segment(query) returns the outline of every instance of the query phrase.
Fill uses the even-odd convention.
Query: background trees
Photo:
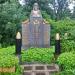
[[[70,14],[71,11],[68,6],[69,6],[69,1],[67,0],[30,0],[28,1],[27,2],[27,3],[25,7],[27,7],[31,10],[33,8],[31,8],[34,3],[37,2],[38,3],[40,8],[42,11],[46,11],[47,15],[48,13],[52,19],[57,20],[64,19],[66,17],[70,17],[71,12]]]
[[[10,4],[7,0],[5,3],[1,3],[0,6],[0,42],[3,47],[10,45],[13,45],[15,43],[15,39],[16,31],[21,31],[21,23],[24,18],[25,21],[26,17],[26,14],[24,8],[21,8],[21,7],[18,2],[18,1],[13,0],[9,1],[11,2]]]
[[[74,26],[75,28],[74,24],[75,25],[74,21],[70,20],[71,19],[75,20],[73,19],[75,19],[74,15],[75,17],[74,13],[75,15],[75,7],[73,13],[71,13],[71,11],[68,7],[68,6],[70,2],[67,0],[25,0],[26,4],[25,2],[25,5],[20,6],[22,5],[20,5],[18,0],[0,0],[0,43],[3,47],[8,45],[12,45],[15,44],[15,36],[17,31],[21,31],[21,22],[27,19],[29,16],[34,3],[37,2],[38,2],[40,9],[44,18],[50,23],[52,31],[51,32],[51,37],[54,38],[56,32],[60,32],[62,35],[66,32],[69,32],[70,33],[72,38],[74,39],[75,38],[74,35]],[[51,40],[53,40],[52,38]]]

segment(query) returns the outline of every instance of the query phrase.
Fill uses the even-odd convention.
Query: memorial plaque
[[[40,13],[39,7],[37,3],[35,3],[33,7],[33,11],[32,9],[29,20],[23,22],[22,25],[22,48],[25,49],[32,47],[42,47],[40,48],[46,47],[44,48],[49,47],[50,47],[50,25],[45,21],[44,20],[42,17],[41,12]]]

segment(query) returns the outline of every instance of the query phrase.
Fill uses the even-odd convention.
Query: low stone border
[[[8,68],[0,68],[0,72],[4,72],[2,73],[9,72],[7,73],[15,72],[15,65],[14,67]]]
[[[24,70],[23,75],[51,75],[52,73],[59,72],[59,66],[55,64],[50,64],[52,65],[48,64],[26,64],[21,66],[23,69]]]

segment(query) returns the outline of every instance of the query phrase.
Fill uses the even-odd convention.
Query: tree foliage
[[[1,43],[3,47],[10,45],[13,45],[15,43],[15,39],[16,33],[17,31],[21,31],[21,22],[27,18],[24,8],[23,8],[18,4],[19,3],[14,1],[16,0],[13,1],[11,0],[11,3],[7,2],[3,3],[5,4],[0,4],[0,12],[1,10],[0,15],[0,43]]]
[[[65,52],[67,53],[63,53],[58,57],[57,61],[60,66],[62,69],[63,70],[67,71],[65,70],[70,71],[71,71],[75,70],[75,54],[74,54],[71,52]]]
[[[71,33],[70,34],[73,39],[75,38],[74,34],[74,30],[75,26],[74,27],[75,23],[74,20],[69,19],[68,17],[70,16],[70,12],[68,8],[67,7],[68,3],[67,5],[67,0],[57,0],[58,5],[57,6],[58,9],[57,10],[55,5],[55,0],[27,0],[26,5],[22,6],[19,4],[18,0],[0,0],[0,1],[4,1],[5,2],[0,2],[0,43],[3,47],[8,45],[12,45],[15,44],[15,39],[16,33],[17,31],[21,31],[21,25],[22,21],[26,20],[29,16],[34,3],[37,2],[39,5],[40,9],[42,12],[43,17],[50,23],[51,27],[51,40],[53,40],[55,39],[55,35],[58,31],[63,37],[63,35],[65,32]],[[53,8],[55,9],[52,9],[52,7],[49,7],[49,3],[52,4]],[[57,20],[60,19],[62,19],[60,20],[55,22],[56,18]],[[56,9],[57,11],[57,12],[56,14]],[[62,20],[63,18],[65,20]],[[53,42],[54,45],[54,40]]]
[[[46,11],[47,14],[51,15],[51,18],[55,20],[59,20],[64,18],[70,16],[70,9],[68,7],[69,3],[68,5],[68,0],[29,0],[27,5],[25,6],[28,8],[30,7],[31,10],[32,4],[34,4],[36,1],[38,3],[40,8],[42,11]],[[30,9],[26,9],[28,10]]]

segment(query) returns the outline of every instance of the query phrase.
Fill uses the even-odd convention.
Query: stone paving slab
[[[59,68],[58,65],[54,64],[48,65],[50,64],[26,64],[21,66],[23,69],[24,70],[23,75],[52,75],[52,73],[59,72]]]

